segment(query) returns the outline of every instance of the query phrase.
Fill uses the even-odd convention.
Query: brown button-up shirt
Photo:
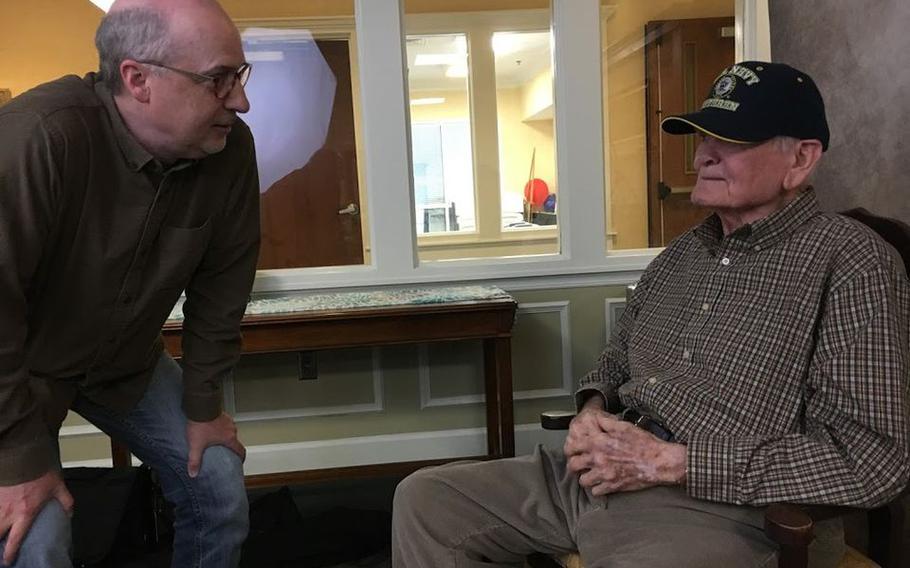
[[[716,215],[672,243],[645,271],[597,368],[582,380],[579,404],[592,388],[662,421],[687,448],[689,494],[700,499],[759,505],[777,501],[875,506],[895,496],[907,483],[910,467],[908,374],[910,370],[910,291],[901,258],[866,226],[841,216],[819,213],[814,192],[810,189],[781,211],[724,237]]]
[[[160,329],[182,291],[186,292],[183,350],[184,386],[183,407],[189,418],[206,422],[221,412],[221,383],[239,357],[239,326],[253,281],[259,242],[258,178],[251,134],[244,123],[237,122],[222,153],[163,167],[131,135],[120,116],[110,93],[93,73],[83,78],[68,76],[33,89],[0,108],[0,386],[0,486],[33,479],[56,465],[55,435],[66,409],[77,392],[118,411],[127,411],[142,397],[162,348]]]

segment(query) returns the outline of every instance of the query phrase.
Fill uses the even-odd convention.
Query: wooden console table
[[[242,353],[272,353],[477,339],[483,340],[488,457],[514,457],[514,436],[510,340],[517,304],[511,296],[495,287],[463,286],[408,290],[314,294],[251,301],[242,323]],[[410,463],[402,464],[382,464],[352,468],[341,468],[249,476],[246,483],[251,487],[342,477],[404,473],[430,462]],[[167,322],[162,332],[168,353],[178,358],[181,354],[182,313],[178,304],[174,318]]]

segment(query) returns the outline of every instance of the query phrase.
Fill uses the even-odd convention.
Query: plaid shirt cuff
[[[743,470],[744,464],[737,464],[734,439],[726,437],[702,436],[694,436],[687,441],[687,493],[694,498],[720,502],[742,504],[737,487],[738,472]]]

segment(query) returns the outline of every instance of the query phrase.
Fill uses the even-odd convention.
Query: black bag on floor
[[[172,529],[160,490],[154,479],[152,471],[146,466],[123,468],[67,468],[63,470],[64,480],[75,501],[72,528],[74,565],[78,567],[89,567],[98,568],[120,566],[127,561],[148,553],[160,545]]]
[[[240,564],[241,568],[307,568],[326,567],[371,556],[388,549],[391,538],[391,514],[383,511],[356,510],[337,507],[315,515],[303,517],[298,510],[288,487],[284,487],[279,490],[261,497],[250,505],[250,534],[244,545]]]

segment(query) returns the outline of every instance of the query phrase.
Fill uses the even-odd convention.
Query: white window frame
[[[523,278],[621,284],[634,281],[661,249],[606,251],[605,182],[602,117],[602,80],[599,0],[552,0],[552,26],[554,38],[555,127],[559,196],[560,254],[419,262],[411,172],[410,129],[402,0],[355,0],[355,11],[363,150],[363,181],[369,207],[366,224],[372,261],[370,265],[257,271],[254,292],[279,292],[300,290],[477,281],[513,282],[517,290]],[[736,0],[736,59],[769,59],[767,0]]]
[[[503,228],[502,219],[499,154],[498,119],[496,104],[495,71],[492,46],[475,39],[499,32],[535,32],[551,28],[551,14],[549,10],[529,9],[529,10],[417,14],[405,15],[406,35],[462,34],[475,40],[466,42],[471,63],[468,67],[468,89],[475,196],[475,230],[471,232],[418,234],[418,247],[421,252],[429,252],[435,248],[454,250],[469,248],[476,250],[487,246],[530,245],[557,246],[559,236],[556,226],[543,226],[527,228]],[[504,258],[499,256],[486,259],[488,261]]]

